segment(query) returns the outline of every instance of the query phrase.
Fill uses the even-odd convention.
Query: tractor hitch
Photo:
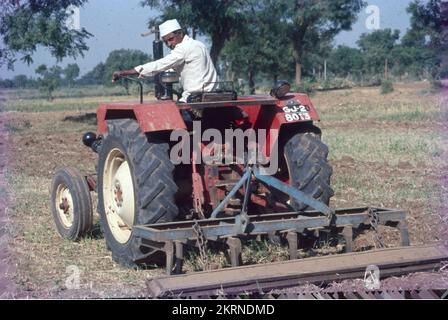
[[[261,169],[257,167],[247,166],[242,177],[241,178],[227,195],[214,210],[211,215],[211,219],[216,219],[218,214],[238,191],[245,184],[245,190],[243,206],[239,217],[241,222],[239,225],[244,226],[248,225],[249,218],[247,214],[247,205],[251,195],[250,184],[252,179],[257,180],[268,186],[272,187],[286,194],[296,201],[304,203],[326,216],[329,222],[331,221],[335,213],[334,211],[325,204],[309,196],[303,192],[271,176],[265,175],[263,174]]]

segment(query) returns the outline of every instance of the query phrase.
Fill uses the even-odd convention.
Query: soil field
[[[1,97],[0,146],[1,150],[0,173],[0,208],[2,227],[0,235],[3,245],[0,268],[3,275],[0,279],[0,290],[4,290],[4,296],[40,298],[55,297],[61,298],[84,297],[132,297],[144,295],[146,279],[163,274],[164,270],[155,266],[144,270],[129,270],[114,263],[99,230],[97,214],[95,228],[89,236],[77,242],[64,241],[57,233],[52,219],[50,207],[50,186],[54,171],[63,166],[74,166],[87,173],[94,173],[97,156],[81,143],[82,132],[96,131],[95,106],[101,101],[116,101],[136,98],[118,97],[58,98],[52,102],[38,99],[26,99],[17,94]],[[317,124],[323,131],[323,139],[330,149],[330,160],[334,170],[332,184],[335,190],[331,207],[347,207],[368,205],[402,209],[407,211],[411,244],[427,244],[438,241],[448,241],[448,213],[447,209],[448,173],[448,92],[432,92],[428,83],[396,84],[394,93],[382,96],[378,87],[320,92],[311,97],[321,117],[321,122]],[[386,279],[383,283],[386,288],[448,288],[448,272],[437,272],[411,275],[403,278]],[[287,257],[287,249],[266,243],[254,243],[244,249],[243,259],[251,264],[282,260]],[[366,233],[355,240],[355,250],[363,250],[375,245],[372,234]],[[329,239],[314,243],[314,254],[323,254],[339,248],[331,248]],[[395,231],[383,228],[384,237],[389,245],[398,245],[398,235]],[[352,281],[331,285],[336,290],[359,288],[360,282]],[[190,272],[198,269],[194,254],[186,262],[185,271]],[[221,266],[227,263],[222,255],[209,253],[215,264]],[[302,290],[321,289],[310,286]],[[310,252],[301,252],[303,257]]]

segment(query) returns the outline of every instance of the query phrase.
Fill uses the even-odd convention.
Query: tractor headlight
[[[94,142],[96,141],[97,137],[95,133],[92,132],[88,132],[84,134],[82,140],[85,146],[90,147],[91,147]]]
[[[270,92],[270,95],[279,99],[283,98],[290,90],[291,86],[290,85],[287,81],[283,80],[278,80],[273,87]]]

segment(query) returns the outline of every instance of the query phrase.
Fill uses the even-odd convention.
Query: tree
[[[290,68],[292,60],[290,58],[289,42],[284,38],[283,26],[279,21],[280,13],[272,4],[273,0],[263,0],[259,1],[254,1],[248,6],[250,14],[246,17],[247,23],[241,25],[238,33],[231,36],[224,46],[223,53],[223,59],[234,75],[241,76],[248,79],[249,89],[251,94],[255,92],[255,77],[259,74],[263,74],[275,81],[281,75],[285,74]],[[256,21],[256,23],[249,23],[249,21]]]
[[[325,61],[329,59],[331,52],[333,48],[331,41],[328,39],[316,39],[308,38],[307,42],[313,43],[309,45],[306,45],[303,51],[302,58],[302,68],[301,72],[303,77],[307,77],[312,78],[316,77],[317,75],[322,76],[324,69]],[[294,60],[292,66],[294,69],[295,62],[294,64]]]
[[[0,79],[0,88],[8,88],[6,89],[14,88],[15,86],[14,81],[10,79],[6,79],[4,80]]]
[[[27,87],[28,79],[26,75],[21,74],[14,77],[13,81],[14,83],[14,87],[19,88],[25,88]]]
[[[276,0],[255,1],[257,9],[251,10],[250,16],[251,24],[259,27],[259,31],[257,35],[257,47],[253,47],[253,52],[259,52],[262,58],[260,62],[260,66],[262,73],[266,75],[274,82],[281,77],[291,78],[293,75],[294,62],[292,52],[292,45],[287,36],[287,27],[281,20],[283,13],[283,8],[277,4]]]
[[[255,93],[255,75],[262,70],[263,58],[259,50],[259,43],[256,36],[258,32],[253,26],[248,26],[241,30],[239,36],[231,38],[226,44],[224,49],[225,59],[230,64],[230,68],[234,74],[239,76],[243,75],[243,77],[248,79],[250,95]]]
[[[79,66],[76,64],[68,64],[66,68],[63,71],[64,76],[67,83],[69,87],[72,87],[74,85],[76,77],[77,78],[78,78],[80,71]]]
[[[48,68],[44,63],[35,70],[36,74],[40,75],[40,78],[38,78],[38,83],[40,91],[45,94],[48,100],[51,101],[53,100],[52,92],[59,87],[61,80],[61,76],[62,70],[59,66],[55,66]]]
[[[363,67],[363,57],[361,52],[359,49],[341,45],[334,49],[331,53],[329,60],[329,69],[335,74],[343,77],[347,77],[348,75],[353,74],[359,75],[362,71]]]
[[[160,18],[150,20],[149,24],[152,25],[160,24],[163,20],[176,18],[185,27],[190,28],[194,37],[197,32],[209,36],[211,40],[211,44],[210,55],[214,64],[217,65],[219,55],[224,47],[225,43],[232,35],[238,33],[245,21],[245,10],[250,1],[246,0],[171,0],[167,1],[151,0],[144,0],[141,5],[159,9],[162,13]]]
[[[238,36],[247,23],[258,24],[258,20],[254,19],[256,11],[260,9],[256,4],[269,4],[266,10],[267,18],[271,17],[269,10],[282,13],[279,21],[285,26],[285,33],[281,35],[286,35],[292,45],[295,64],[296,82],[299,83],[302,75],[302,60],[308,47],[317,45],[314,41],[329,42],[340,30],[349,30],[357,18],[357,14],[364,4],[361,0],[299,0],[293,1],[289,0],[267,1],[241,0],[172,0],[168,1],[144,0],[142,5],[152,7],[162,11],[162,19],[176,18],[192,29],[209,36],[212,43],[211,56],[216,66],[218,58],[226,42],[233,36]],[[149,24],[161,23],[159,19],[152,19]]]
[[[416,30],[410,29],[401,40],[400,44],[396,46],[392,52],[393,59],[394,61],[393,72],[401,77],[402,75],[407,74],[417,78],[428,77],[433,77],[437,74],[440,62],[435,51],[428,47],[425,33],[420,30]]]
[[[105,67],[102,77],[103,83],[107,85],[111,85],[112,75],[114,71],[124,70],[128,70],[133,68],[137,66],[148,62],[152,60],[150,56],[139,50],[121,49],[112,51],[108,56],[104,65]],[[129,94],[129,89],[130,81],[126,79],[122,79],[120,83],[125,89],[127,94]]]
[[[68,56],[74,58],[84,53],[88,48],[84,41],[92,35],[83,28],[80,30],[71,30],[66,24],[67,19],[71,13],[67,9],[71,6],[82,6],[88,0],[63,0],[57,1],[35,0],[22,1],[18,0],[3,0],[1,3],[2,10],[0,12],[0,35],[2,39],[3,45],[0,51],[0,65],[5,64],[12,69],[17,55],[21,54],[21,60],[29,64],[33,62],[32,56],[39,45],[48,48],[53,56],[59,61]]]
[[[448,32],[447,28],[448,24],[448,2],[445,0],[430,0],[426,1],[414,0],[409,6],[407,10],[411,15],[411,24],[412,30],[419,30],[424,32],[429,38],[429,43],[433,48],[444,49],[446,50],[448,46]]]
[[[409,38],[420,40],[424,39],[424,43],[420,43],[420,46],[427,49],[426,54],[431,56],[434,58],[435,68],[431,68],[431,74],[433,77],[437,77],[440,70],[439,68],[442,63],[442,68],[448,68],[448,2],[445,0],[434,0],[422,1],[414,0],[409,6],[407,10],[411,15],[411,29],[409,32]]]
[[[106,72],[106,68],[105,63],[101,62],[98,64],[90,71],[83,76],[81,78],[78,83],[85,85],[95,85],[102,84],[104,83],[104,79]]]
[[[284,15],[281,20],[287,28],[286,33],[293,46],[293,54],[295,65],[295,80],[296,84],[300,84],[302,76],[302,67],[305,50],[322,42],[330,42],[341,30],[350,30],[353,23],[356,21],[358,13],[365,4],[359,0],[298,0],[294,1],[286,0],[278,0],[275,5],[283,7]]]
[[[400,32],[399,30],[383,29],[385,30],[377,30],[371,33],[364,33],[357,42],[364,58],[364,69],[368,71],[371,75],[375,75],[382,74],[385,69],[385,63],[387,62],[390,68],[393,63],[392,54],[399,38]]]

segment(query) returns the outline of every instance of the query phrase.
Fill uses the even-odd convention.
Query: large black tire
[[[93,213],[90,191],[85,178],[77,169],[64,167],[57,171],[52,181],[51,190],[51,205],[53,217],[56,225],[57,230],[62,237],[71,240],[75,241],[86,235],[92,229]]]
[[[179,212],[175,202],[175,195],[178,190],[173,178],[174,166],[169,158],[169,147],[167,143],[152,141],[146,135],[142,133],[136,120],[124,119],[108,121],[108,133],[104,138],[99,154],[98,173],[98,210],[101,216],[101,225],[107,244],[115,261],[125,266],[132,267],[151,262],[151,257],[155,251],[141,245],[141,239],[134,235],[133,226],[137,225],[167,222],[173,221]],[[124,179],[124,172],[129,172],[130,179]],[[120,195],[119,200],[116,192],[117,187]],[[123,164],[127,164],[128,168],[122,169]],[[132,210],[126,212],[123,208]],[[120,161],[121,157],[123,162],[117,165]],[[132,197],[128,196],[132,190]],[[127,201],[132,198],[135,201]],[[120,188],[123,183],[123,190]]]
[[[327,158],[328,154],[328,148],[320,139],[319,135],[311,132],[297,134],[291,137],[284,146],[284,153],[288,169],[290,180],[290,184],[301,191],[326,204],[329,205],[330,199],[334,194],[334,192],[330,185],[330,181],[332,173],[332,168],[328,162]],[[291,201],[291,205],[295,210],[300,211],[313,210],[302,202]]]

